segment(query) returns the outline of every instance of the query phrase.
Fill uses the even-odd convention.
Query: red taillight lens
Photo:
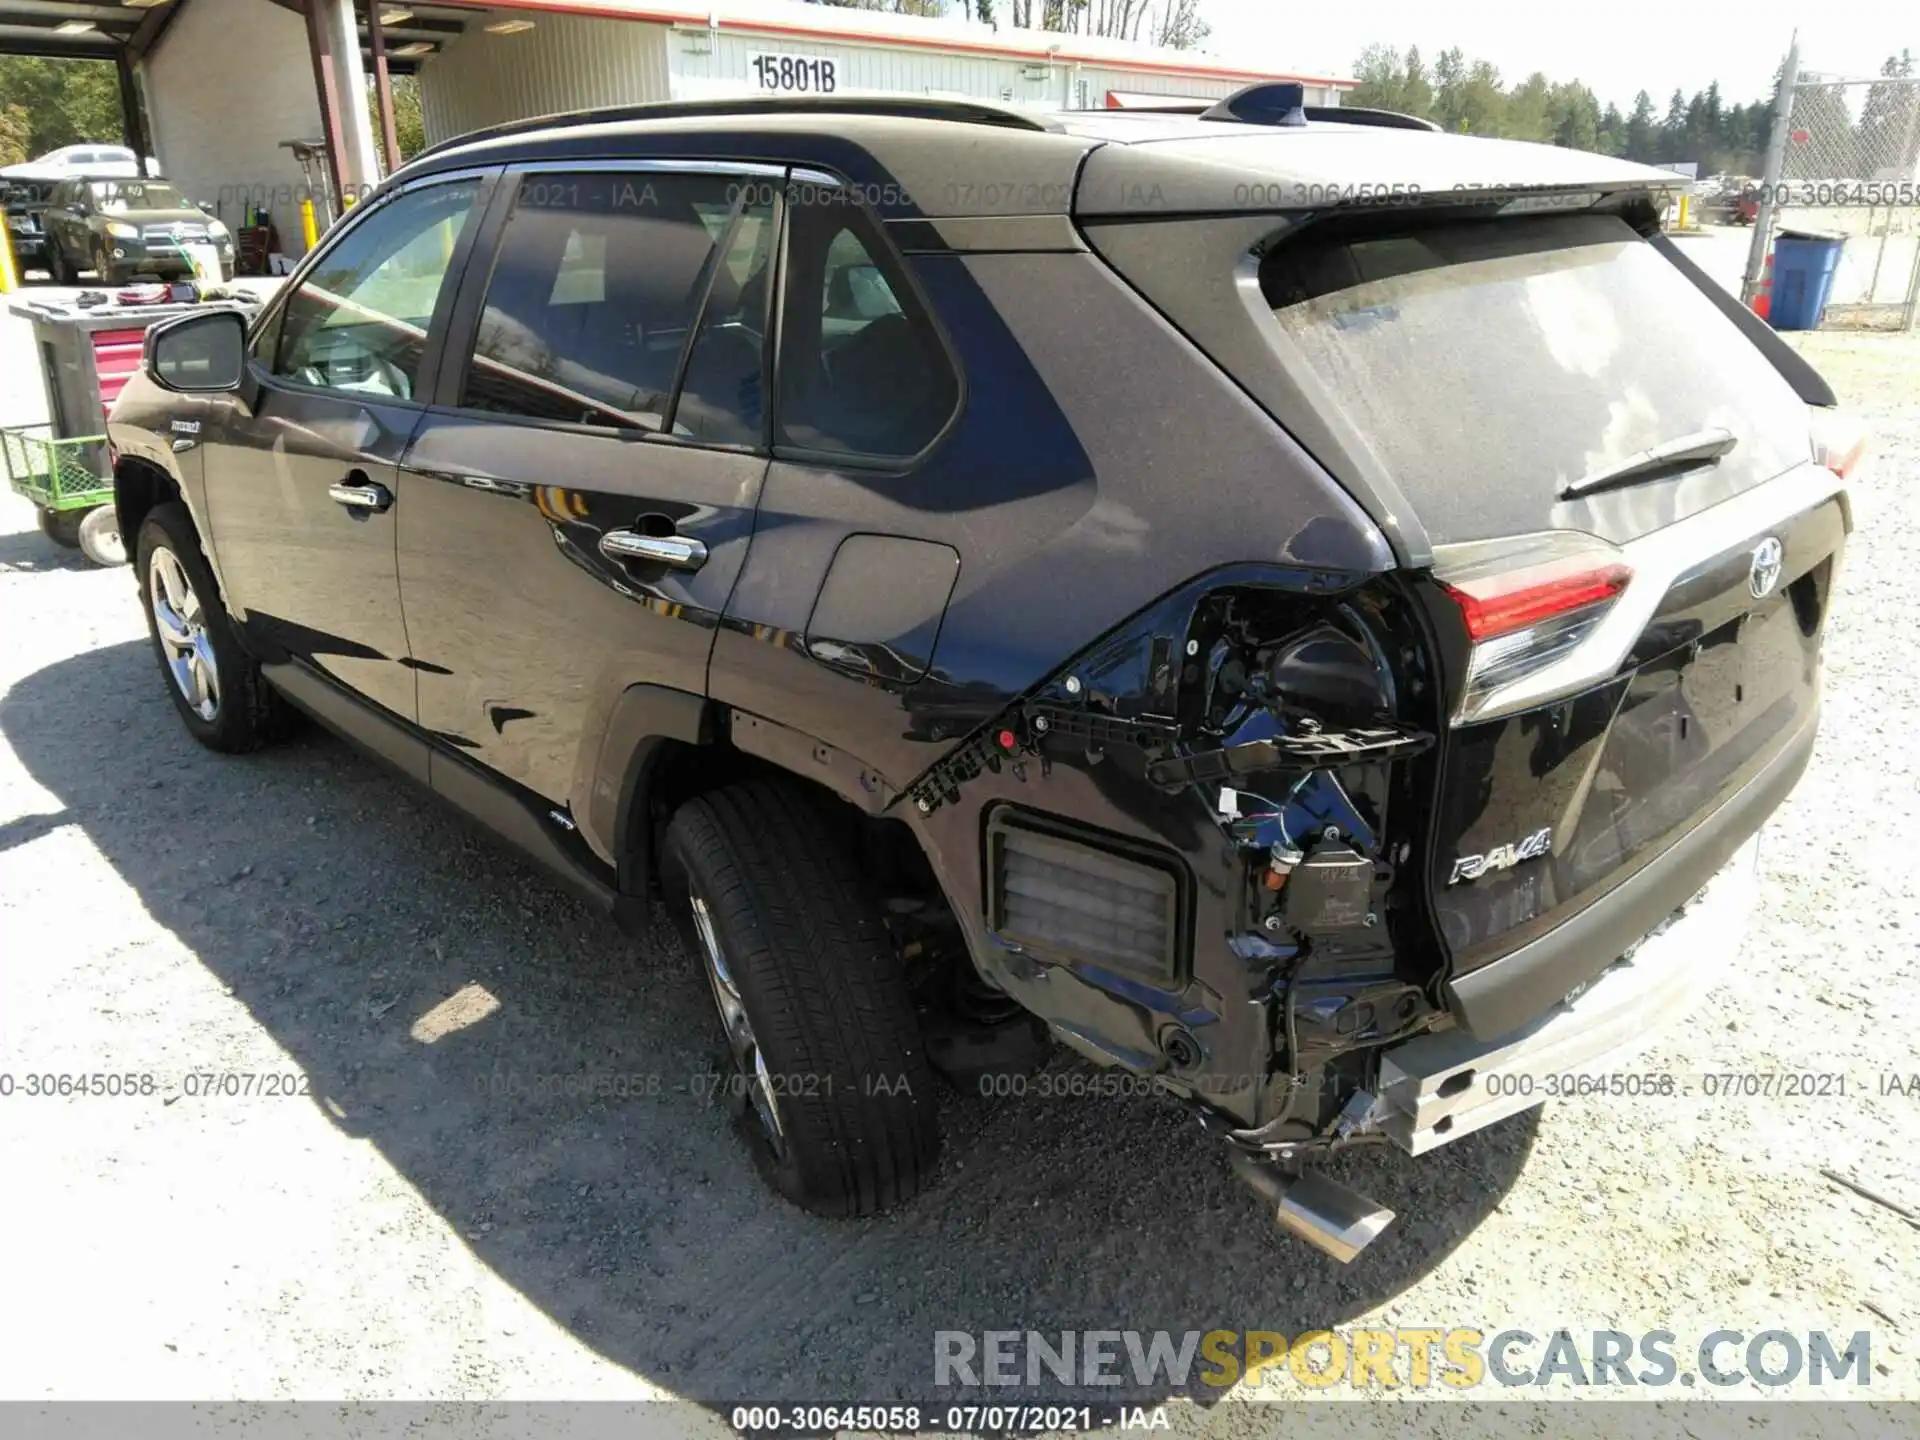
[[[1618,561],[1595,562],[1590,556],[1567,556],[1523,568],[1442,583],[1458,605],[1470,640],[1478,642],[1534,626],[1544,621],[1614,599],[1625,589],[1633,574],[1630,566]]]
[[[1470,647],[1467,670],[1455,708],[1455,723],[1466,723],[1539,703],[1542,696],[1554,691],[1557,667],[1603,624],[1634,575],[1620,551],[1594,535],[1560,531],[1450,547],[1438,557],[1435,578],[1457,610]]]
[[[1814,460],[1843,478],[1850,478],[1858,469],[1867,452],[1867,434],[1864,426],[1857,418],[1836,410],[1812,409],[1811,414],[1811,430],[1812,450]]]

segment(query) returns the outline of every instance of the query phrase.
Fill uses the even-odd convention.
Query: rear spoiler
[[[1668,235],[1656,232],[1649,241],[1755,345],[1807,405],[1831,409],[1839,404],[1836,396],[1821,375],[1769,325],[1696,265]]]
[[[1431,121],[1399,112],[1366,107],[1310,106],[1305,103],[1304,86],[1296,82],[1252,84],[1210,107],[1196,105],[1190,110],[1204,120],[1245,124],[1295,126],[1311,123],[1335,123],[1436,132],[1442,127]]]

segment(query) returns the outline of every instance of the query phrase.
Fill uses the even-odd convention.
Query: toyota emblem
[[[1752,553],[1749,580],[1750,592],[1754,598],[1761,599],[1770,594],[1777,584],[1782,570],[1784,554],[1782,544],[1778,538],[1770,536],[1761,542]]]

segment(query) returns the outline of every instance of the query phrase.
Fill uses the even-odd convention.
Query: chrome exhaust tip
[[[1235,1150],[1230,1157],[1236,1173],[1273,1209],[1275,1222],[1280,1227],[1343,1264],[1350,1263],[1392,1223],[1396,1213],[1317,1171],[1288,1175],[1272,1163]]]

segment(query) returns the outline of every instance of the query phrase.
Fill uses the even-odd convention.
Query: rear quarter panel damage
[[[922,464],[902,474],[775,461],[767,476],[754,541],[716,641],[710,676],[713,699],[750,715],[771,716],[875,767],[897,791],[1108,633],[1164,598],[1164,623],[1181,631],[1208,577],[1237,566],[1258,566],[1266,583],[1321,597],[1355,589],[1393,566],[1381,531],[1266,414],[1092,254],[919,255],[910,262],[944,324],[966,380],[964,410],[948,437]],[[1259,991],[1273,958],[1239,959],[1228,950],[1244,865],[1199,793],[1150,785],[1140,767],[1088,762],[1084,754],[984,777],[932,816],[896,806],[916,828],[981,967],[1031,1008],[1105,1058],[1155,1069],[1164,1027],[1177,1018],[1207,1031],[1206,1048],[1239,1087],[1216,1101],[1251,1120],[1271,1049],[1269,1004]],[[985,927],[984,833],[990,808],[1003,802],[1050,813],[1178,855],[1189,869],[1196,956],[1208,955],[1207,968],[1166,986],[1089,983],[1068,969],[1010,952]],[[810,653],[806,638],[833,558],[856,535],[894,536],[952,550],[959,569],[923,676],[910,655]]]

